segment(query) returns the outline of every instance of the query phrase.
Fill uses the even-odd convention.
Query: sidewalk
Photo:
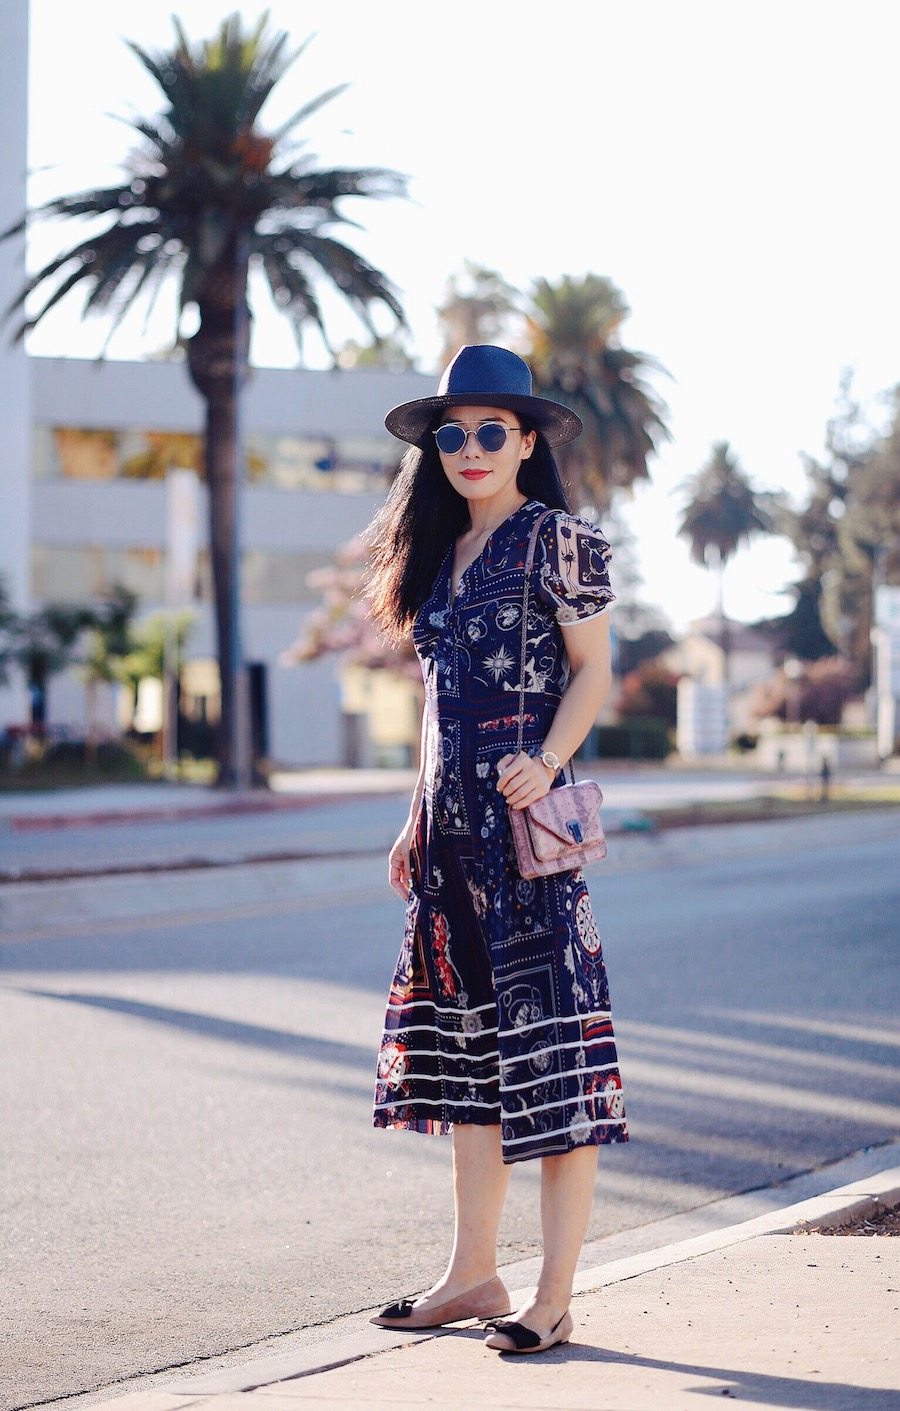
[[[417,771],[410,769],[351,769],[338,766],[274,772],[268,789],[228,792],[201,785],[177,783],[110,784],[42,791],[0,792],[0,831],[27,831],[109,824],[195,819],[300,809],[333,801],[411,794]],[[744,801],[783,792],[806,784],[805,775],[772,774],[749,768],[713,766],[706,769],[614,760],[588,762],[578,772],[601,780],[608,814],[643,808],[663,809],[711,801]],[[856,771],[844,773],[833,780],[834,786],[864,787],[877,793],[897,790],[896,776],[884,770]]]
[[[808,1408],[812,1411],[887,1411],[900,1405],[900,1319],[900,1241],[889,1238],[828,1238],[792,1233],[797,1225],[832,1224],[900,1202],[900,1166],[741,1224],[587,1270],[578,1276],[572,1308],[576,1328],[571,1344],[532,1358],[501,1356],[482,1346],[482,1330],[473,1323],[434,1333],[397,1334],[369,1328],[294,1354],[277,1355],[198,1376],[181,1376],[154,1389],[92,1402],[108,1411],[176,1411],[189,1407],[226,1411],[377,1411],[389,1408],[512,1411],[695,1411],[705,1397],[721,1397],[769,1408]]]
[[[87,827],[128,822],[151,822],[223,817],[303,808],[335,799],[409,793],[415,781],[415,770],[353,770],[336,768],[311,770],[275,777],[271,788],[242,791],[219,791],[208,786],[173,783],[111,784],[43,791],[0,793],[0,828],[23,832],[68,827]]]

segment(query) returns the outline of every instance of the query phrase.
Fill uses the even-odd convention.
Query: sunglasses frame
[[[491,420],[481,423],[477,428],[468,430],[457,423],[445,422],[431,433],[436,439],[442,430],[453,428],[464,435],[464,440],[456,451],[442,451],[438,442],[438,450],[445,455],[459,455],[466,449],[470,435],[474,435],[481,449],[488,454],[497,454],[503,449],[510,433],[516,431],[524,434],[524,429],[520,426],[510,426],[498,420]],[[481,439],[481,432],[486,428],[498,427],[502,428],[505,434],[503,440],[497,448],[488,448]]]

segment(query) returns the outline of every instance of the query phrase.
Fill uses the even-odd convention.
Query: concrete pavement
[[[808,1408],[812,1411],[892,1411],[900,1404],[900,1241],[884,1238],[826,1238],[796,1232],[798,1226],[833,1224],[900,1202],[900,1165],[752,1220],[583,1271],[578,1277],[572,1309],[576,1327],[571,1343],[534,1358],[499,1356],[483,1346],[481,1329],[475,1323],[416,1335],[367,1328],[292,1354],[274,1355],[198,1376],[179,1376],[148,1390],[78,1399],[81,1405],[102,1405],[105,1411],[178,1411],[189,1406],[217,1411],[380,1411],[389,1408],[514,1411],[686,1411],[704,1397],[717,1396],[773,1408]]]

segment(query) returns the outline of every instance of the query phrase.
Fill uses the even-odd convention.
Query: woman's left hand
[[[505,798],[509,807],[519,809],[525,808],[547,794],[554,780],[551,772],[541,761],[522,752],[517,755],[507,754],[497,764],[499,779],[497,789]]]

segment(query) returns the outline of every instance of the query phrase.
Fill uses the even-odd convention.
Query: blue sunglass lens
[[[447,424],[438,428],[434,434],[439,450],[448,456],[462,451],[467,439],[467,434],[463,428],[454,424]],[[506,427],[499,423],[488,423],[477,428],[475,435],[482,449],[489,453],[497,453],[506,442],[508,432]]]
[[[498,423],[489,423],[479,428],[476,433],[478,441],[486,452],[491,453],[499,451],[503,446],[507,438],[507,432],[505,427]]]
[[[435,439],[440,451],[446,454],[456,454],[461,450],[467,439],[465,431],[461,427],[454,425],[443,425],[435,433]]]

